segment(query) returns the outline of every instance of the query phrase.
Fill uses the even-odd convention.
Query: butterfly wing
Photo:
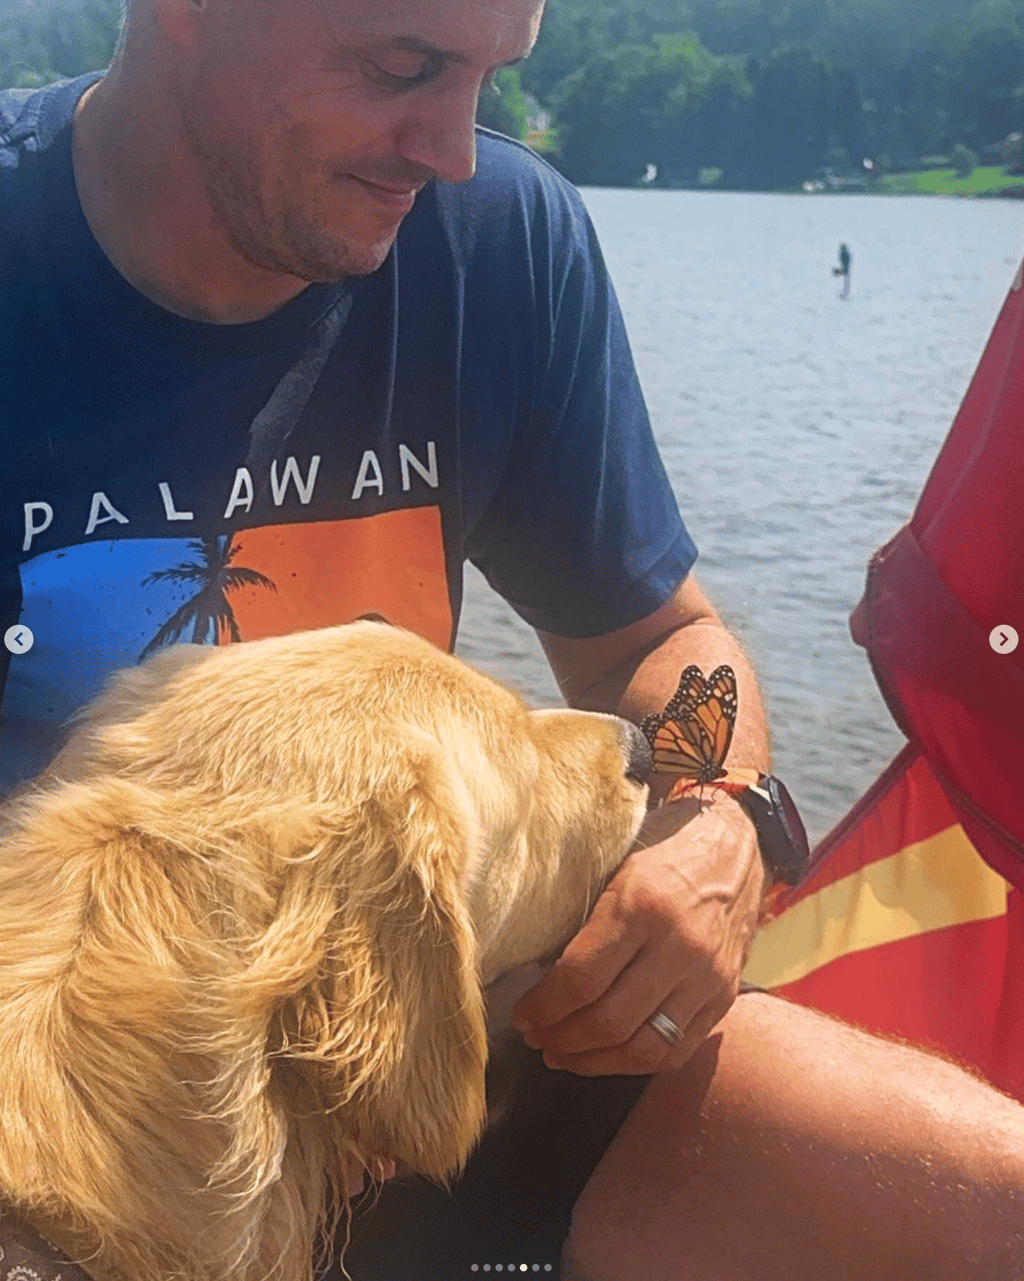
[[[684,670],[678,688],[663,713],[645,718],[641,726],[651,744],[656,770],[677,774],[701,782],[711,782],[725,774],[724,764],[731,742],[738,706],[735,672],[727,665],[720,666],[706,680],[698,667],[691,665]]]
[[[662,717],[688,716],[691,710],[707,692],[708,684],[700,668],[695,665],[689,665],[683,672],[676,690],[666,707]]]
[[[714,671],[708,680],[706,692],[694,710],[694,714],[708,737],[709,759],[714,761],[720,772],[724,772],[724,764],[731,744],[738,708],[737,685],[734,671],[729,665],[722,665]]]
[[[691,721],[683,719],[669,719],[655,730],[651,743],[655,770],[683,775],[696,780],[705,779],[708,764],[706,736]]]

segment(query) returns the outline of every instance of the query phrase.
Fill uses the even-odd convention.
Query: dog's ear
[[[437,746],[404,757],[315,850],[294,864],[295,884],[305,882],[314,895],[295,894],[286,935],[300,930],[320,939],[314,975],[283,1004],[277,1025],[281,1064],[302,1109],[323,1111],[337,1151],[353,1145],[367,1158],[380,1156],[439,1181],[461,1168],[480,1132],[485,1114],[486,1025],[478,972],[477,946],[462,888],[474,835],[472,816],[460,798]]]

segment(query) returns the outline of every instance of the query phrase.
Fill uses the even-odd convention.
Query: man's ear
[[[156,22],[160,29],[175,45],[192,46],[196,41],[196,22],[209,6],[210,0],[151,0]]]

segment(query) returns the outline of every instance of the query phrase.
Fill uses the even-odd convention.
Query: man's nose
[[[476,164],[475,128],[478,94],[465,92],[460,94],[443,94],[419,104],[415,113],[406,121],[399,139],[399,149],[403,158],[431,172],[443,181],[457,183],[466,181],[474,175]]]

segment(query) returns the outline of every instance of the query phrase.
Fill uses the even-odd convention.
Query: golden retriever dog
[[[463,1164],[481,1130],[487,1049],[482,988],[508,970],[557,951],[580,926],[596,892],[631,846],[646,808],[646,748],[638,731],[615,718],[566,710],[531,712],[513,692],[413,635],[378,623],[361,623],[226,647],[175,646],[117,677],[79,719],[51,768],[0,810],[0,1204],[40,1231],[99,1281],[309,1281],[318,1234],[329,1236],[347,1201],[345,1171],[380,1161],[441,1181]]]

